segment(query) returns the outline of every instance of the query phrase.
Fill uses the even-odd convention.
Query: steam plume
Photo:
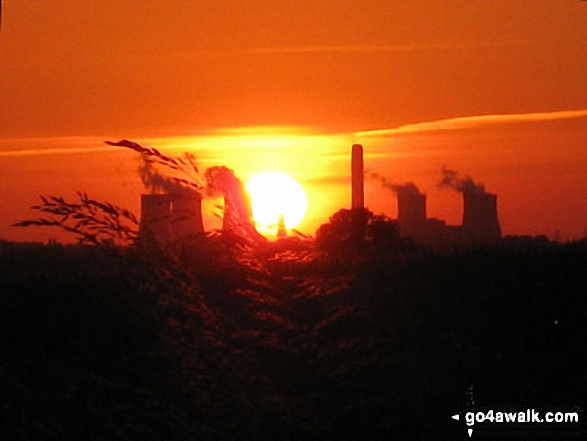
[[[224,197],[225,204],[223,226],[224,230],[232,230],[244,228],[247,230],[255,229],[252,222],[252,212],[249,199],[242,182],[237,178],[232,170],[224,166],[215,166],[207,169],[205,173],[207,184],[207,190],[212,195],[221,193]]]
[[[469,176],[459,177],[458,173],[457,171],[448,169],[444,164],[442,167],[442,177],[437,185],[442,188],[451,188],[458,192],[468,194],[477,193],[475,194],[485,193],[485,188],[483,184],[477,183]]]
[[[138,173],[145,187],[153,193],[161,192],[171,194],[200,194],[204,190],[195,157],[189,153],[184,153],[183,157],[174,157],[166,156],[156,149],[143,147],[137,143],[125,139],[117,142],[105,141],[107,145],[127,148],[138,152],[141,156],[141,162],[138,168]],[[167,176],[160,173],[155,165],[170,170],[172,174]]]
[[[383,187],[399,195],[420,195],[422,194],[419,190],[417,186],[412,182],[407,182],[403,184],[398,184],[393,182],[387,178],[375,172],[369,172],[369,177],[377,180],[381,183]]]
[[[201,175],[194,156],[186,152],[183,157],[170,157],[163,154],[154,148],[145,148],[136,143],[126,140],[115,142],[105,141],[108,145],[125,147],[141,153],[141,163],[138,170],[139,175],[145,187],[154,193],[161,192],[169,194],[196,195],[217,196],[222,194],[224,198],[224,203],[223,229],[242,234],[250,238],[255,238],[259,236],[252,221],[252,212],[249,199],[242,182],[237,178],[232,170],[223,166],[216,166],[208,168],[204,174],[205,183]],[[173,172],[168,176],[159,173],[158,167],[163,167]]]
[[[186,187],[179,182],[172,179],[159,173],[143,154],[141,162],[138,168],[138,174],[145,188],[149,190],[152,193],[181,194],[187,194],[196,192],[193,189]]]

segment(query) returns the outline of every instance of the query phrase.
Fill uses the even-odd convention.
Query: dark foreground
[[[0,439],[129,439],[203,440],[208,439],[353,439],[468,439],[465,426],[449,417],[471,406],[529,408],[576,408],[580,415],[587,395],[587,243],[483,249],[441,256],[426,253],[382,258],[352,259],[317,254],[307,245],[281,243],[256,252],[231,250],[221,241],[204,245],[176,261],[153,255],[147,258],[88,247],[0,244]],[[496,431],[487,425],[475,427],[474,438],[580,439],[586,435],[582,424],[571,427]]]

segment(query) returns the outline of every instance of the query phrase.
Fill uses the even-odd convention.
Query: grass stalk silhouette
[[[123,245],[129,245],[135,242],[138,236],[138,228],[139,222],[135,215],[128,210],[108,202],[101,202],[91,198],[84,192],[77,192],[78,201],[74,202],[66,201],[62,196],[40,195],[41,203],[30,208],[37,210],[45,216],[37,219],[25,220],[12,224],[18,227],[41,226],[49,226],[58,227],[77,236],[77,243],[106,246]]]

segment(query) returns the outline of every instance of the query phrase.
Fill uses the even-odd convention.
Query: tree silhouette
[[[410,250],[413,242],[400,238],[397,222],[382,214],[375,214],[366,209],[341,209],[329,218],[329,222],[320,226],[316,233],[316,244],[319,249],[333,253],[363,252],[372,255],[383,255]],[[362,240],[358,242],[355,237],[357,225],[364,226]]]

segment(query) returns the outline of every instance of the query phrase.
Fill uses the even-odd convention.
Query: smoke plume
[[[215,195],[222,194],[225,202],[224,212],[223,229],[233,230],[244,229],[250,232],[255,229],[252,222],[252,212],[249,198],[246,192],[244,184],[237,178],[232,170],[224,166],[215,166],[207,169],[205,175],[207,186],[207,192],[211,195]]]
[[[369,172],[369,177],[377,180],[381,183],[383,187],[399,195],[422,195],[417,186],[413,182],[409,182],[402,184],[398,184],[393,182],[387,178],[375,172]]]
[[[195,157],[191,154],[186,152],[182,157],[171,157],[163,154],[155,148],[144,147],[135,142],[124,139],[117,142],[105,141],[107,145],[126,148],[134,151],[140,154],[141,162],[138,168],[138,173],[145,187],[153,193],[163,192],[170,194],[200,194],[204,188],[200,182],[200,176]],[[158,167],[166,168],[172,173],[168,176],[163,175],[158,171]]]
[[[460,177],[457,171],[448,169],[444,164],[442,167],[442,177],[437,185],[442,188],[451,188],[458,192],[469,194],[474,193],[485,193],[485,188],[483,184],[477,183],[469,176]]]
[[[128,140],[122,140],[117,142],[105,141],[108,145],[127,148],[135,151],[141,154],[141,162],[138,168],[138,173],[145,187],[154,193],[208,196],[213,197],[223,195],[224,203],[223,229],[242,234],[253,239],[259,237],[252,220],[252,211],[248,195],[242,182],[237,178],[232,170],[223,166],[216,166],[208,168],[202,178],[196,159],[191,153],[186,153],[181,157],[171,157],[165,155],[154,148],[147,148]],[[163,175],[158,170],[159,166],[169,171],[170,175]]]
[[[179,181],[163,175],[159,173],[145,155],[143,155],[138,168],[138,174],[145,188],[149,190],[152,193],[180,194],[185,195],[195,193],[193,189],[185,186]]]

